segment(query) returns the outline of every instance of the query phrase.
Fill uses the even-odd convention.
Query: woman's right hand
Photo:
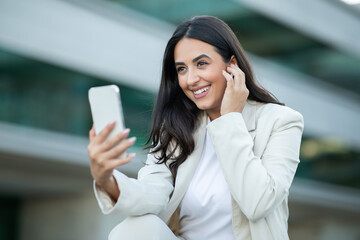
[[[116,182],[113,177],[113,170],[117,167],[124,165],[131,161],[135,155],[134,153],[126,156],[121,156],[129,147],[133,145],[136,139],[135,137],[125,139],[129,134],[130,130],[126,129],[112,138],[106,139],[106,138],[113,129],[115,125],[115,121],[114,123],[108,124],[97,136],[95,133],[94,125],[89,133],[89,138],[88,153],[90,160],[90,164],[91,174],[95,181],[97,185],[102,188],[112,196],[116,196],[117,194],[112,192],[118,189]]]

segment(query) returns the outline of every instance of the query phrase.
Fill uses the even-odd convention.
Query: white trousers
[[[181,238],[176,237],[170,229],[158,216],[151,214],[140,216],[127,218],[119,224],[111,231],[109,235],[108,240],[180,240]]]

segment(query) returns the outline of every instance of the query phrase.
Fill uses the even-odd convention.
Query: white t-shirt
[[[180,235],[187,240],[235,240],[232,227],[231,197],[228,185],[223,175],[220,164],[218,160],[209,136],[207,132],[201,159],[189,186],[180,205]]]

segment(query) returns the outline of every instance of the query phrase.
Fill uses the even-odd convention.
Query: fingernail
[[[122,133],[124,135],[130,132],[130,130],[131,129],[127,128],[123,130]]]
[[[130,156],[128,157],[130,157],[132,158],[136,156],[136,153],[132,153],[128,155]]]
[[[132,137],[127,140],[131,143],[134,143],[136,141],[136,137]]]
[[[114,121],[108,124],[110,126],[114,126],[116,122]]]

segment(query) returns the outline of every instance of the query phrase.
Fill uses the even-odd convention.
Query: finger
[[[130,129],[127,128],[120,133],[113,137],[108,139],[100,145],[99,150],[99,151],[104,152],[110,149],[118,143],[125,139],[129,134],[130,130]]]
[[[119,167],[128,163],[137,155],[134,153],[132,153],[130,154],[124,158],[113,159],[109,165],[109,167],[113,169],[117,167]]]
[[[92,127],[90,131],[89,132],[89,141],[91,142],[95,139],[96,135],[94,125],[92,125]]]
[[[115,125],[116,122],[115,121],[111,123],[110,123],[96,136],[95,141],[96,144],[101,144],[113,129]]]
[[[225,78],[227,82],[227,87],[232,87],[234,84],[234,80],[230,73],[225,71],[224,69],[222,73]]]
[[[111,150],[106,153],[104,157],[108,158],[106,159],[116,158],[122,154],[131,146],[135,143],[136,139],[136,137],[132,137],[119,143],[116,147],[112,148]]]
[[[234,83],[235,87],[240,87],[245,84],[245,74],[237,65],[233,64],[232,64],[227,68],[228,72],[232,73],[234,76]]]

